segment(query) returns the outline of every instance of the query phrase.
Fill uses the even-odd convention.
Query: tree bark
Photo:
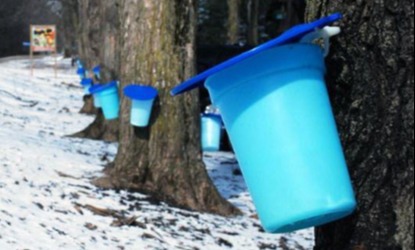
[[[85,68],[90,69],[98,63],[101,49],[101,25],[100,12],[101,6],[104,1],[96,0],[78,0],[79,26],[78,34],[79,54],[80,58],[84,64]]]
[[[194,50],[195,38],[195,0],[145,0],[141,1],[125,0],[122,7],[123,27],[122,65],[121,72],[121,86],[124,87],[132,82],[154,86],[159,90],[159,97],[155,103],[150,126],[146,128],[139,128],[130,126],[130,107],[131,103],[127,98],[122,97],[120,124],[120,140],[119,149],[113,167],[107,171],[108,176],[96,181],[97,185],[105,187],[138,190],[152,195],[156,198],[181,207],[226,215],[234,214],[238,211],[220,196],[208,176],[203,163],[200,146],[200,116],[198,96],[197,90],[179,97],[171,97],[169,93],[172,87],[194,74],[195,56]]]
[[[248,30],[247,41],[248,45],[253,46],[258,45],[259,41],[259,12],[259,0],[248,0],[247,4],[248,12],[247,10],[248,16]]]
[[[62,6],[62,21],[64,40],[64,45],[65,57],[70,57],[78,54],[76,46],[77,40],[77,31],[79,27],[78,5],[78,1],[68,0],[61,0]]]
[[[349,249],[399,249],[408,250],[414,248],[413,234],[414,212],[414,66],[413,58],[414,52],[414,2],[409,0],[393,1],[325,1],[309,0],[307,8],[307,19],[312,20],[338,11],[346,15],[340,23],[343,30],[342,34],[334,40],[331,55],[327,60],[328,70],[328,84],[333,102],[333,106],[339,126],[358,201],[358,210],[353,216],[342,221],[318,228],[316,232],[316,249],[338,250]]]
[[[230,45],[237,44],[239,41],[239,33],[240,17],[240,13],[239,15],[241,0],[228,0],[228,44],[232,44]]]

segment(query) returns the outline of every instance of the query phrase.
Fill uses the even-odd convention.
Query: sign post
[[[57,53],[56,30],[56,25],[30,25],[30,50],[31,70],[31,74],[33,77],[33,54],[36,52],[50,52],[54,54],[55,60],[55,65],[54,69],[55,73],[55,77],[57,77],[57,57],[56,53]]]

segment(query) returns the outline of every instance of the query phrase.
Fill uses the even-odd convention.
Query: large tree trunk
[[[100,12],[101,6],[104,1],[100,0],[78,0],[79,26],[78,34],[79,54],[80,58],[84,64],[85,68],[89,69],[96,65],[99,61],[100,52],[102,48],[101,37],[101,25]]]
[[[78,2],[71,0],[62,0],[62,18],[64,42],[63,47],[64,47],[65,57],[71,57],[77,55],[78,53],[76,46],[77,42],[77,33],[79,25],[78,8]]]
[[[338,11],[342,12],[346,15],[340,24],[344,32],[335,40],[330,57],[327,62],[328,68],[328,82],[339,127],[358,200],[358,210],[353,216],[342,221],[318,228],[316,236],[316,249],[338,250],[349,249],[400,249],[408,250],[414,248],[413,236],[414,210],[414,66],[413,58],[414,52],[414,2],[409,0],[395,1],[325,1],[309,0],[307,8],[307,18],[311,20]]]
[[[79,58],[87,69],[90,69],[99,62],[100,40],[100,25],[99,6],[102,2],[98,0],[77,0],[77,10],[79,22],[78,23],[78,48]],[[90,95],[84,95],[84,104],[79,113],[88,114],[99,114],[93,105],[92,96]],[[74,135],[77,137],[83,137],[95,139],[90,134],[87,129]],[[66,15],[71,13],[62,13]]]
[[[110,1],[94,0],[79,0],[80,26],[80,56],[89,69],[97,65],[101,65],[102,77],[101,82],[104,83],[109,81],[118,79],[119,65],[119,38],[118,34],[120,28],[119,11],[118,7],[121,0]],[[87,128],[72,136],[94,139],[100,139],[108,141],[118,141],[118,120],[106,121],[101,110],[93,107],[92,97],[89,95],[84,97],[84,106],[80,111],[84,113],[91,113],[96,114],[96,119]]]
[[[200,137],[199,104],[197,91],[175,98],[170,96],[169,91],[175,85],[194,74],[195,6],[195,0],[145,0],[141,1],[125,0],[122,9],[123,25],[123,50],[121,76],[121,86],[124,87],[131,83],[139,83],[154,86],[159,90],[159,97],[154,106],[152,119],[149,128],[135,128],[130,125],[130,107],[131,103],[127,98],[122,97],[120,124],[120,144],[114,165],[108,172],[108,178],[98,180],[96,184],[106,187],[132,189],[151,194],[155,197],[181,207],[227,215],[235,213],[236,209],[220,196],[208,176],[203,164],[200,146]]]

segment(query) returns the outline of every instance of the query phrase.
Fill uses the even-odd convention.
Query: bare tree
[[[151,125],[147,128],[137,128],[130,125],[130,108],[131,102],[126,98],[122,96],[119,149],[114,164],[107,172],[107,177],[97,180],[96,184],[104,187],[132,189],[151,194],[157,198],[182,207],[227,215],[237,213],[236,209],[221,197],[209,178],[203,164],[200,146],[199,109],[198,93],[194,92],[177,98],[172,98],[169,93],[171,88],[194,73],[195,56],[194,49],[196,16],[195,0],[146,0],[140,1],[126,0],[121,4],[122,14],[122,31],[121,88],[134,82],[154,86],[159,90],[159,98],[155,104]]]
[[[78,0],[79,26],[79,40],[78,40],[80,56],[81,59],[89,69],[99,64],[102,69],[102,77],[101,82],[104,83],[113,80],[118,80],[119,64],[119,58],[120,54],[119,47],[119,37],[118,33],[120,28],[119,11],[120,0],[109,1],[93,0]],[[88,113],[96,113],[96,119],[86,128],[82,131],[73,135],[75,137],[81,137],[95,139],[100,139],[108,141],[118,141],[118,133],[119,123],[118,119],[106,121],[100,108],[97,110],[93,107],[92,96],[84,96],[84,106],[81,111]]]
[[[63,44],[65,52],[66,57],[72,56],[76,56],[78,54],[77,37],[77,33],[79,28],[78,1],[68,0],[61,0],[62,6],[62,16],[61,14],[63,31],[62,32],[64,36],[64,40]]]
[[[346,15],[340,24],[344,31],[333,44],[331,56],[328,60],[328,81],[340,130],[358,199],[358,210],[353,217],[317,229],[316,249],[338,250],[349,249],[385,249],[408,250],[414,248],[413,234],[414,214],[414,43],[414,2],[409,0],[397,1],[323,1],[309,0],[307,8],[307,17],[311,20],[338,10]]]

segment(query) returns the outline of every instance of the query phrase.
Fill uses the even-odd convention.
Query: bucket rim
[[[206,79],[205,85],[213,102],[217,104],[220,99],[229,92],[239,88],[241,86],[252,83],[254,79],[265,77],[269,75],[276,74],[287,74],[294,71],[301,69],[302,70],[312,70],[322,72],[322,75],[326,74],[326,68],[324,64],[318,63],[318,61],[313,61],[313,64],[308,61],[303,60],[299,61],[298,65],[289,65],[285,64],[280,67],[275,67],[270,70],[254,74],[249,74],[244,77],[238,80],[234,78],[232,82],[228,84],[224,84],[218,85],[216,80],[222,78],[228,74],[229,76],[229,71],[233,70],[239,66],[235,65],[215,74]],[[317,45],[309,44],[302,44],[298,43],[296,44],[287,44],[283,46],[276,47],[268,50],[275,54],[277,53],[282,54],[278,51],[284,50],[288,50],[295,47],[310,48],[310,50],[314,50],[314,53],[320,53],[321,48]],[[262,56],[258,53],[257,57],[253,57],[244,62],[249,64],[249,60],[259,60],[258,58]],[[211,91],[212,87],[213,88],[217,89],[213,92]],[[321,60],[324,60],[322,53],[321,55]],[[269,53],[267,52],[263,52],[262,54]],[[296,57],[291,59],[296,60]]]
[[[93,84],[93,80],[90,78],[83,78],[81,81],[81,85],[84,86],[92,85]]]
[[[94,67],[93,70],[94,73],[99,73],[101,69],[100,65],[98,65]]]
[[[123,89],[125,96],[133,100],[145,101],[155,99],[158,94],[158,93],[157,89],[151,86],[144,85],[140,84],[132,84],[127,86]]]
[[[113,82],[110,82],[106,84],[101,84],[95,88],[93,89],[92,89],[91,93],[94,94],[99,93],[105,90],[113,88],[115,88],[116,90],[117,86],[117,82],[115,81],[111,81]]]
[[[78,68],[77,73],[78,74],[85,74],[85,72],[86,72],[84,68]]]
[[[89,90],[91,93],[95,91],[95,90],[103,85],[104,84],[98,84],[100,83],[96,84],[95,84],[90,87]]]

